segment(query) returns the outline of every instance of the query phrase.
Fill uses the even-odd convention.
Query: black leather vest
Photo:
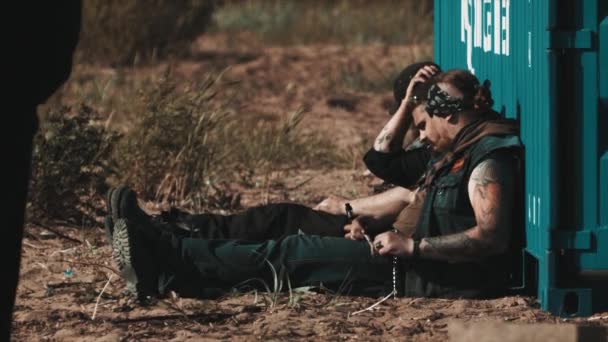
[[[435,179],[428,189],[414,236],[415,239],[461,233],[475,226],[476,222],[468,194],[468,181],[473,170],[484,158],[493,153],[505,153],[514,158],[514,172],[521,157],[521,144],[518,136],[487,136],[466,150],[450,164],[439,170]],[[504,254],[490,257],[474,262],[457,263],[429,260],[418,260],[407,265],[404,287],[406,296],[442,297],[450,298],[465,297],[486,297],[498,295],[506,286],[510,272],[510,260],[520,247],[523,234],[523,226],[515,224],[513,228],[511,248]],[[519,196],[515,198],[516,215],[523,215],[523,197]],[[513,223],[519,223],[518,219]]]

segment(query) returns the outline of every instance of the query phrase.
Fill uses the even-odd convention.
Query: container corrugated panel
[[[608,138],[608,7],[608,1],[584,0],[435,0],[435,61],[445,70],[453,68],[469,69],[482,80],[489,78],[497,112],[520,120],[522,140],[525,146],[525,164],[526,251],[537,261],[537,292],[543,308],[561,315],[587,315],[594,311],[608,308]]]

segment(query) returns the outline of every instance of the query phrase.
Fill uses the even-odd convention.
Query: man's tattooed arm
[[[398,110],[388,122],[377,137],[374,143],[374,150],[381,152],[389,152],[394,151],[401,147],[405,133],[411,124],[411,120],[410,105],[404,101]]]
[[[498,156],[487,159],[479,164],[473,171],[469,180],[468,187],[469,196],[475,215],[477,225],[461,233],[427,238],[423,239],[420,246],[421,256],[425,258],[454,261],[463,261],[476,260],[483,257],[504,252],[508,247],[511,230],[511,218],[514,198],[513,193],[515,170],[513,164],[508,156]]]

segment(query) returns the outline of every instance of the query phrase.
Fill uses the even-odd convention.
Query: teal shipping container
[[[461,68],[470,70],[482,80],[489,78],[497,112],[520,120],[522,140],[525,146],[525,213],[526,247],[524,261],[529,275],[522,280],[533,285],[543,308],[558,315],[589,315],[595,312],[608,310],[608,0],[434,0],[434,41],[435,61],[444,69]]]

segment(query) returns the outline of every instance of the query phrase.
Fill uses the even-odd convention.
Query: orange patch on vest
[[[450,171],[450,173],[454,173],[460,170],[464,165],[464,157],[460,159],[456,161],[455,161]]]

